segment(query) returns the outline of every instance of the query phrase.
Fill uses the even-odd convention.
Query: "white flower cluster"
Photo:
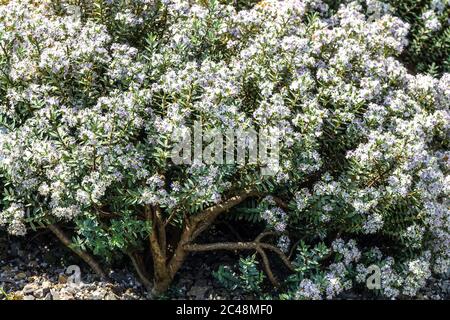
[[[429,30],[432,31],[437,31],[441,29],[441,23],[440,23],[436,14],[433,10],[428,10],[422,14],[422,18],[424,22],[425,27]]]
[[[287,223],[286,221],[287,217],[286,212],[285,212],[281,209],[277,207],[273,207],[273,208],[265,210],[262,216],[263,219],[278,232],[282,232],[286,230]]]
[[[358,262],[361,257],[361,253],[359,249],[357,248],[356,241],[352,239],[345,243],[345,241],[341,239],[336,239],[332,244],[332,249],[343,256],[343,261],[345,265],[348,265],[353,262]]]
[[[321,291],[317,284],[312,281],[309,279],[305,279],[300,282],[298,291],[297,291],[296,295],[296,299],[317,300],[321,300],[322,296]]]
[[[421,17],[425,27],[429,31],[434,32],[442,29],[442,24],[439,18],[448,7],[450,7],[450,2],[447,0],[432,0],[429,6],[428,10],[423,12]],[[448,16],[446,21],[448,24]]]
[[[394,299],[401,295],[414,297],[421,288],[425,286],[427,280],[431,275],[430,264],[429,260],[430,256],[429,252],[425,252],[424,255],[416,259],[406,261],[396,268],[394,258],[391,257],[387,257],[383,260],[380,259],[380,272],[381,279],[380,288],[384,295],[389,298]],[[365,284],[368,274],[368,268],[362,264],[358,264],[356,269],[357,273],[356,280],[361,283]]]
[[[25,213],[23,206],[19,204],[13,204],[6,210],[4,210],[0,216],[0,226],[8,225],[8,232],[13,235],[21,236],[26,233],[26,227],[24,223]]]

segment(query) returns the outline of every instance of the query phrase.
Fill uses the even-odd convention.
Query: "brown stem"
[[[152,229],[150,237],[150,245],[153,256],[155,275],[153,293],[157,295],[166,291],[170,285],[177,272],[181,267],[190,251],[185,248],[193,241],[205,230],[210,227],[219,215],[227,211],[240,203],[250,197],[259,195],[259,193],[254,191],[246,190],[240,194],[232,197],[219,204],[206,209],[198,214],[190,218],[185,216],[184,220],[184,224],[180,238],[171,258],[167,263],[166,257],[163,253],[161,247],[161,235],[158,230],[158,227]],[[161,228],[165,229],[166,224],[157,222],[155,223],[155,219],[158,219],[158,214],[153,214],[147,207],[146,212],[147,218]]]
[[[290,271],[294,272],[295,270],[289,259],[278,247],[265,243],[261,243],[261,247],[272,251],[278,255],[282,261]],[[259,243],[262,239],[268,236],[278,235],[283,234],[283,233],[272,231],[265,231],[260,234],[255,240],[255,241]]]
[[[283,200],[280,198],[273,196],[272,197],[272,198],[279,207],[285,210],[289,209],[288,208],[288,204]]]
[[[265,231],[261,233],[255,238],[256,243],[257,242],[259,242],[264,238],[268,236],[274,235],[278,235],[280,234],[279,232],[271,231]]]
[[[296,249],[303,239],[300,239],[294,243],[294,246],[293,244],[288,255],[288,259],[292,259],[291,258],[293,255]]]
[[[164,260],[166,260],[166,252],[167,246],[166,235],[166,231],[164,223],[162,217],[161,210],[159,206],[156,206],[154,212],[155,210],[155,217],[154,215],[155,224],[158,234],[158,241],[162,256],[163,256]]]
[[[393,166],[388,168],[381,173],[378,173],[378,175],[370,181],[367,184],[366,188],[370,188],[371,187],[378,182],[383,179],[384,179],[385,176],[395,168],[394,165]],[[402,160],[402,156],[398,155],[395,158],[395,162],[401,161]]]
[[[166,291],[178,270],[180,269],[186,258],[188,253],[185,249],[184,246],[189,243],[192,236],[193,230],[189,224],[189,221],[187,221],[184,226],[181,234],[180,239],[169,262],[167,266],[167,270],[169,282],[164,282],[157,286],[154,290],[156,294]]]
[[[104,210],[100,207],[96,205],[94,205],[95,210],[96,210],[100,217],[112,219],[110,218],[117,218],[121,215],[113,212],[108,212]]]
[[[227,211],[245,200],[250,197],[259,195],[261,193],[249,190],[246,190],[240,194],[230,198],[222,203],[218,204],[207,209],[191,218],[191,224],[195,230],[192,235],[192,241],[200,234],[210,226],[220,214]]]
[[[150,293],[153,288],[152,282],[149,280],[149,276],[146,269],[145,270],[145,265],[143,261],[143,259],[141,255],[135,252],[129,252],[127,253],[138,275],[140,280],[145,287]]]
[[[64,231],[55,224],[51,224],[47,226],[56,236],[63,244],[69,248],[76,254],[92,268],[92,270],[102,278],[106,278],[107,277],[105,273],[95,259],[88,253],[74,246],[74,245],[69,238],[64,232]]]
[[[276,287],[280,287],[280,284],[274,275],[271,269],[270,265],[269,260],[265,252],[260,247],[256,247],[258,248],[256,249],[262,258],[263,266],[268,277],[270,282]]]
[[[242,202],[246,199],[253,196],[259,195],[259,193],[251,190],[245,190],[240,194],[232,197],[219,204],[208,208],[191,218],[192,219],[185,218],[185,223],[179,243],[169,264],[169,273],[173,276],[181,266],[182,263],[186,257],[187,253],[184,246],[195,240],[199,235],[211,225],[220,214],[225,212]]]
[[[264,268],[267,275],[272,284],[278,288],[280,284],[273,274],[271,270],[269,261],[267,256],[261,246],[258,242],[222,242],[224,243],[202,244],[190,244],[185,246],[186,251],[199,252],[207,251],[226,250],[236,251],[239,250],[254,250],[258,252],[261,256]]]
[[[185,250],[191,252],[203,252],[207,251],[226,250],[232,250],[230,251],[239,250],[254,250],[258,247],[258,243],[254,242],[219,242],[221,243],[201,244],[188,244],[184,246]]]
[[[266,243],[262,243],[260,244],[262,248],[270,250],[278,255],[279,257],[288,269],[293,272],[295,271],[295,269],[289,260],[282,251],[278,248],[272,245]]]
[[[289,260],[282,251],[278,248],[270,244],[259,242],[265,237],[271,235],[278,234],[275,232],[263,232],[252,242],[226,242],[207,244],[187,244],[183,247],[186,251],[197,252],[207,251],[224,250],[254,250],[258,252],[262,259],[264,269],[269,279],[274,286],[278,287],[279,283],[275,276],[273,275],[267,255],[263,249],[266,249],[276,253],[289,270],[293,272],[295,271],[295,269]]]
[[[167,226],[175,217],[177,213],[177,212],[174,208],[172,212],[170,215],[164,223],[164,226]]]
[[[275,287],[279,287],[279,283],[273,274],[271,270],[269,261],[264,251],[261,247],[259,243],[255,242],[222,242],[224,243],[202,244],[190,244],[185,246],[186,251],[199,252],[207,251],[226,250],[230,250],[234,251],[241,250],[255,250],[261,255],[265,271],[268,277],[271,282]]]
[[[148,220],[152,222],[152,229],[149,235],[149,242],[153,260],[154,270],[154,286],[152,292],[158,294],[163,292],[159,292],[161,284],[168,282],[170,283],[169,276],[166,264],[165,249],[161,248],[159,239],[158,238],[159,233],[156,220],[156,213],[149,206],[145,206],[145,213]]]

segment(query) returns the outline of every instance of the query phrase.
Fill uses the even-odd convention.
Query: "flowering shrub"
[[[401,60],[406,63],[410,73],[422,72],[434,75],[445,73],[450,71],[450,21],[448,17],[450,16],[450,2],[446,0],[363,0],[358,2],[362,5],[365,15],[370,19],[376,19],[387,12],[402,19],[410,25],[409,33],[407,37],[409,43],[402,54]],[[335,12],[341,5],[345,5],[353,0],[326,0],[324,1],[328,6],[329,12]]]
[[[100,274],[105,275],[89,251],[106,262],[121,255],[129,256],[144,284],[156,294],[165,292],[189,253],[216,250],[256,251],[267,278],[276,288],[280,298],[314,299],[331,298],[352,287],[364,286],[371,264],[381,268],[381,292],[385,297],[414,296],[432,273],[445,273],[449,265],[449,134],[450,75],[446,72],[439,78],[421,74],[411,75],[398,58],[407,45],[409,25],[387,11],[369,18],[360,2],[350,2],[333,13],[326,4],[316,0],[264,1],[244,10],[210,1],[152,0],[82,1],[79,8],[70,7],[70,1],[9,1],[0,7],[0,109],[1,121],[0,152],[3,192],[0,224],[13,235],[26,235],[28,228],[49,228]],[[261,164],[174,164],[170,153],[178,137],[199,119],[205,131],[225,131],[229,128],[264,128],[279,136],[280,157],[275,176],[261,175]],[[254,240],[198,244],[199,235],[210,228],[219,217],[244,217],[251,235],[263,229]],[[249,279],[265,280],[248,258],[243,262],[247,290],[259,291]],[[153,282],[149,278],[143,255],[150,250],[153,263]],[[69,225],[74,227],[72,238],[63,229]],[[272,261],[281,261],[284,265],[275,271]]]
[[[412,72],[424,72],[433,75],[437,75],[450,71],[450,21],[448,17],[450,16],[450,2],[446,0],[362,0],[358,3],[360,3],[366,16],[370,19],[378,18],[382,15],[388,12],[400,18],[409,24],[410,28],[408,36],[409,43],[402,54],[402,60],[407,63],[408,69]],[[323,2],[327,7],[328,15],[335,13],[340,6],[355,0],[324,0]],[[254,0],[243,0],[237,2],[239,7],[251,7],[258,2]]]
[[[448,73],[450,69],[450,2],[446,0],[414,1],[405,1],[396,0],[388,2],[391,6],[393,12],[411,25],[409,38],[411,42],[405,53],[405,59],[410,65],[420,72],[426,72],[431,74]]]

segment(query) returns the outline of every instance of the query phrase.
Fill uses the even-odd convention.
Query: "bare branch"
[[[295,271],[295,269],[289,260],[283,252],[278,248],[272,245],[265,243],[260,243],[260,245],[262,248],[270,250],[278,255],[279,257],[289,270],[293,272]]]
[[[213,216],[215,217],[221,213],[226,211],[230,209],[243,201],[249,197],[254,196],[260,195],[258,191],[246,190],[241,193],[226,200],[214,206],[208,208],[194,217],[191,221],[196,222],[211,218]]]
[[[275,196],[271,196],[272,198],[279,207],[285,210],[289,209],[288,208],[288,204],[282,200],[282,199]]]
[[[127,253],[133,265],[142,283],[146,288],[149,292],[151,292],[153,288],[152,282],[149,279],[149,277],[145,268],[145,265],[142,258],[138,253],[133,252],[129,252]]]
[[[214,251],[219,250],[232,250],[230,251],[237,250],[256,250],[258,243],[254,242],[219,242],[221,243],[201,244],[186,244],[184,247],[185,250],[192,252]]]
[[[107,277],[105,273],[95,259],[88,253],[74,246],[70,239],[64,232],[61,228],[54,224],[51,224],[47,226],[56,236],[63,244],[69,248],[83,260],[92,268],[94,272],[98,274],[100,277],[105,278]]]
[[[293,272],[296,270],[283,252],[277,247],[267,243],[259,242],[265,237],[271,235],[275,235],[278,233],[270,231],[262,233],[256,237],[255,241],[251,242],[224,242],[208,244],[188,244],[184,245],[184,250],[191,252],[201,252],[206,251],[227,250],[233,251],[246,250],[254,250],[258,252],[262,259],[264,269],[269,279],[273,285],[278,287],[279,283],[272,271],[270,267],[270,263],[268,258],[263,248],[271,251],[278,255],[278,256],[289,270]]]
[[[158,233],[158,242],[161,249],[161,252],[164,257],[165,260],[166,258],[166,227],[163,221],[162,216],[161,210],[159,206],[156,206],[154,210],[155,226],[156,229]]]
[[[225,201],[214,206],[208,208],[196,215],[190,220],[190,224],[195,230],[192,235],[191,240],[193,240],[202,232],[209,227],[220,214],[227,211],[245,200],[250,197],[260,195],[257,191],[246,190],[238,195],[232,197]]]
[[[255,239],[256,242],[259,242],[264,238],[268,236],[274,235],[278,235],[280,233],[273,231],[265,231],[258,235]]]
[[[175,217],[177,213],[177,212],[174,208],[172,212],[170,215],[164,223],[164,226],[167,226]]]
[[[268,277],[272,284],[276,287],[280,287],[280,284],[274,275],[271,269],[269,260],[265,252],[259,247],[258,246],[256,250],[257,250],[261,257],[262,258],[263,266]]]
[[[292,257],[296,249],[300,243],[301,243],[302,239],[300,239],[296,241],[292,246],[289,253],[288,258],[289,260]]]

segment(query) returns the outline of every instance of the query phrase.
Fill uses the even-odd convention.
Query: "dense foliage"
[[[450,71],[450,8],[448,0],[386,0],[382,2],[368,0],[363,5],[367,14],[381,14],[386,11],[400,18],[411,26],[407,37],[409,42],[402,54],[401,59],[407,66],[410,72],[417,73],[421,72],[436,75]],[[342,1],[326,1],[332,10],[349,1],[346,0]]]
[[[431,1],[416,23],[419,10],[406,14],[407,2],[392,1],[393,9],[373,0],[348,2],[336,8],[318,0],[267,1],[235,7],[214,1],[151,0],[81,1],[55,1],[11,0],[0,6],[0,110],[2,130],[0,138],[1,182],[4,188],[0,224],[13,235],[25,235],[28,229],[57,225],[74,227],[74,245],[107,261],[126,253],[132,257],[149,245],[153,257],[157,292],[165,291],[188,251],[211,250],[193,243],[198,234],[209,228],[218,216],[237,217],[248,224],[250,236],[264,226],[268,248],[280,257],[293,257],[287,269],[279,268],[280,287],[271,291],[272,297],[301,299],[332,298],[350,287],[364,288],[369,266],[380,266],[382,281],[379,293],[386,297],[414,296],[432,274],[449,270],[449,130],[450,76],[448,72],[448,1]],[[224,132],[230,128],[261,128],[278,133],[281,157],[276,176],[261,176],[260,164],[210,164],[176,165],[171,160],[171,151],[178,135],[186,133],[195,120],[201,120],[205,132]],[[240,275],[223,267],[216,275],[232,288],[241,285],[245,290],[259,294],[265,278],[261,266],[274,284],[259,242],[247,243],[260,255],[240,260]],[[417,71],[429,71],[437,76],[411,72],[409,65],[418,62]],[[218,249],[230,248],[220,243]]]

